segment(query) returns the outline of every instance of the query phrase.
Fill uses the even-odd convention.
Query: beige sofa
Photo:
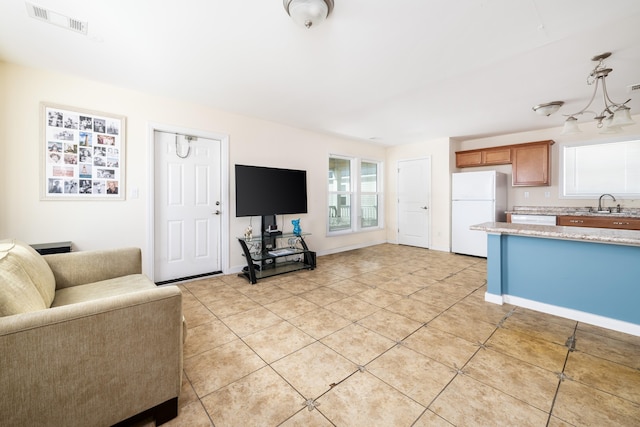
[[[158,287],[141,273],[141,254],[138,248],[79,252],[41,256],[28,245],[14,240],[0,240],[0,424],[10,426],[106,426],[122,423],[126,425],[147,417],[154,417],[158,425],[177,415],[177,401],[181,387],[183,328],[180,290],[176,286]]]

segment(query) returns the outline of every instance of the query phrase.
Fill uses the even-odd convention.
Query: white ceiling
[[[626,86],[640,83],[640,0],[335,0],[335,10],[326,22],[310,30],[297,26],[287,15],[280,0],[190,0],[172,1],[142,0],[31,0],[34,5],[89,23],[87,36],[28,17],[25,0],[0,1],[0,60],[68,73],[144,92],[188,100],[222,110],[265,119],[307,129],[391,145],[424,141],[441,137],[466,138],[561,126],[565,115],[583,108],[593,89],[585,83],[594,55],[609,51],[614,53],[605,63],[614,69],[607,81],[611,96],[616,103],[631,98],[632,115],[640,112],[640,95],[627,93]],[[531,109],[532,105],[557,100],[567,102],[557,115],[538,117]]]

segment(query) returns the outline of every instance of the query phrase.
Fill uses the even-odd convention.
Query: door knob
[[[426,210],[429,208],[427,206],[423,206],[423,207],[420,208]]]
[[[217,210],[213,213],[216,215],[220,215],[221,214],[220,210]]]

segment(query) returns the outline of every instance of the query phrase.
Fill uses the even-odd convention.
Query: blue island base
[[[508,303],[635,335],[640,337],[640,247],[615,244],[489,233],[487,267],[488,279],[486,301],[500,304]]]

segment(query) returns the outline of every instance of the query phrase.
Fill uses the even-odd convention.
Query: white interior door
[[[431,193],[430,168],[430,158],[398,161],[398,243],[406,245],[428,248],[430,241],[430,197]]]
[[[221,141],[199,137],[194,137],[159,131],[155,131],[154,138],[154,184],[154,281],[157,283],[221,272],[221,226],[222,222],[221,191]]]

